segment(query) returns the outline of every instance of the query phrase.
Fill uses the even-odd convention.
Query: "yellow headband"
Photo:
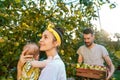
[[[51,32],[55,37],[57,40],[58,43],[59,41],[59,47],[61,44],[61,39],[58,33],[52,28],[51,29],[52,25],[54,27],[53,25],[49,24],[47,28],[47,30]]]

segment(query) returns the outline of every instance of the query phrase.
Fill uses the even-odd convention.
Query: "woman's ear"
[[[57,47],[61,44],[57,41],[54,42],[55,47]]]

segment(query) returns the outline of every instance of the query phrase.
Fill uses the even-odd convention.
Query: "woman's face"
[[[52,33],[47,30],[45,30],[42,35],[42,37],[39,42],[40,46],[40,51],[46,51],[50,50],[54,48],[56,48],[56,43],[58,42],[54,40],[54,37]]]

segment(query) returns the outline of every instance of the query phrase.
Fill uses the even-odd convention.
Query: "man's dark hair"
[[[91,28],[87,28],[83,30],[83,34],[93,34],[94,33],[92,29]]]

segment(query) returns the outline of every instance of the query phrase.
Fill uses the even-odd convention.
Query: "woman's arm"
[[[22,64],[19,60],[18,62],[17,67],[17,80],[20,80],[22,72],[23,62]]]
[[[17,80],[20,80],[22,72],[22,68],[26,61],[31,60],[31,59],[33,56],[32,55],[28,55],[24,56],[24,54],[28,51],[26,50],[28,49],[24,50],[20,56],[20,58],[17,65]]]

